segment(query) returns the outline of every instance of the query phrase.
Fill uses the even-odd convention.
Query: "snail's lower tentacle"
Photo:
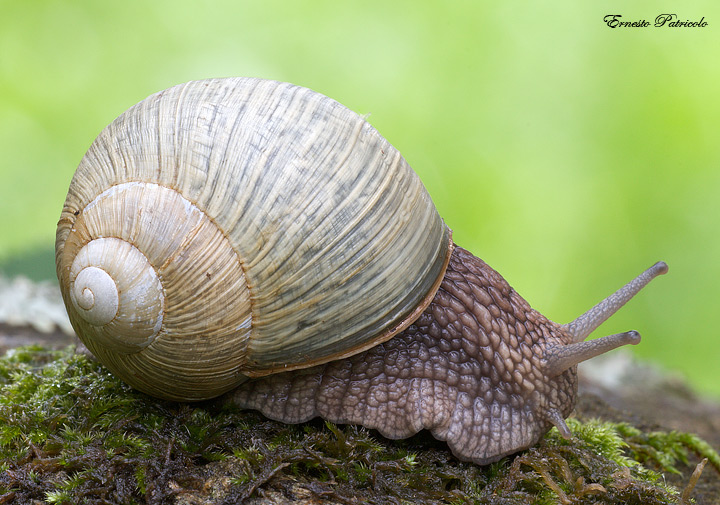
[[[546,347],[544,358],[543,370],[550,377],[554,377],[560,374],[581,362],[607,352],[621,346],[629,344],[636,345],[640,342],[641,338],[640,334],[636,331],[632,330],[627,332],[611,335],[588,341],[573,343],[566,345],[550,345]]]

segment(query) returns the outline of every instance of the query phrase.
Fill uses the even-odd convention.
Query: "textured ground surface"
[[[423,433],[404,441],[389,441],[370,431],[353,427],[336,427],[317,420],[297,427],[279,424],[247,411],[227,411],[217,401],[191,406],[153,400],[130,390],[91,361],[67,351],[53,354],[41,350],[12,352],[0,360],[4,402],[0,407],[0,503],[181,504],[259,503],[503,503],[585,503],[680,503],[680,496],[663,490],[663,480],[682,491],[698,461],[696,440],[672,432],[696,433],[717,450],[720,446],[720,404],[697,397],[681,379],[635,363],[620,352],[582,368],[580,398],[571,427],[575,435],[570,445],[553,432],[536,448],[484,468],[455,461],[444,444]],[[0,321],[0,352],[31,344],[60,350],[74,341],[56,324],[31,325],[34,316],[15,321],[19,326]],[[720,472],[708,464],[691,496],[700,504],[720,504]],[[645,470],[626,458],[635,458],[663,475],[658,481],[644,480]],[[592,419],[628,424],[600,424],[586,421]],[[620,440],[628,446],[614,446]]]

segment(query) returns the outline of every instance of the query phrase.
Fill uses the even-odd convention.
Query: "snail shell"
[[[360,116],[323,95],[290,84],[250,78],[231,78],[191,82],[154,94],[128,110],[102,131],[84,156],[72,180],[57,229],[55,266],[72,325],[83,342],[111,371],[136,388],[156,396],[180,400],[197,400],[221,395],[248,378],[315,365],[363,351],[403,330],[424,311],[439,287],[452,250],[451,236],[419,179],[396,149]]]

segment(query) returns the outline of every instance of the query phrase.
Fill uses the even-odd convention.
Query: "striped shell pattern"
[[[429,304],[443,276],[452,247],[450,232],[436,211],[423,185],[401,155],[360,116],[321,94],[290,84],[250,78],[227,78],[191,82],[154,94],[129,109],[103,130],[82,159],[72,181],[57,229],[56,264],[65,303],[77,334],[98,359],[132,386],[155,396],[181,400],[198,400],[223,394],[248,378],[315,365],[365,350],[406,328]]]

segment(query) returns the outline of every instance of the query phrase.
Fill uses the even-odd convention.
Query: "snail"
[[[570,324],[556,324],[536,311],[490,266],[455,244],[422,183],[399,152],[360,116],[322,94],[291,84],[252,78],[225,78],[190,82],[156,93],[127,110],[101,132],[82,159],[72,179],[56,234],[56,266],[64,302],[76,334],[107,369],[138,390],[170,400],[193,401],[225,395],[225,400],[292,424],[320,416],[333,422],[361,424],[391,438],[403,438],[427,428],[459,458],[485,464],[531,446],[554,425],[565,438],[571,434],[564,420],[573,408],[577,391],[577,363],[620,346],[640,342],[635,330],[584,342],[587,336],[667,266],[661,261]]]

